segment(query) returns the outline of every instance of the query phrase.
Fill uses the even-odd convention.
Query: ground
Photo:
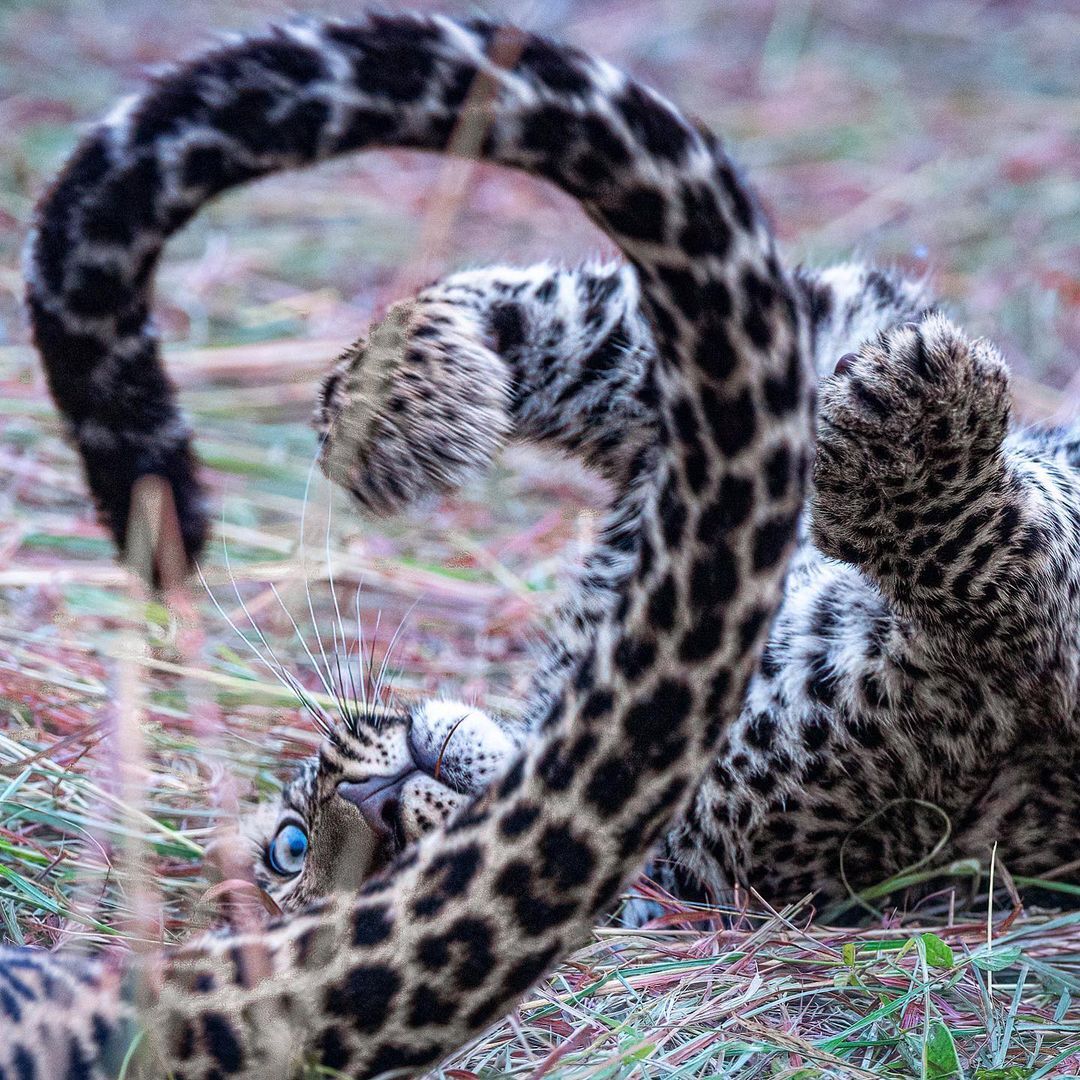
[[[548,611],[594,529],[601,490],[585,475],[520,452],[462,497],[387,524],[362,523],[311,469],[315,440],[305,424],[317,372],[389,302],[444,269],[496,260],[574,259],[606,247],[567,199],[519,176],[401,153],[374,155],[263,183],[222,199],[169,247],[157,308],[221,522],[203,574],[167,606],[143,593],[113,561],[26,344],[18,259],[35,198],[80,131],[152,69],[224,32],[256,27],[293,9],[278,1],[0,0],[0,939],[50,946],[115,938],[176,940],[216,914],[202,858],[213,827],[229,821],[315,744],[314,729],[232,628],[252,616],[280,661],[315,689],[316,621],[330,650],[334,590],[353,634],[357,611],[376,668],[391,645],[388,681],[401,699],[434,690],[509,709],[528,681],[528,637]],[[471,4],[598,51],[655,85],[726,136],[760,188],[788,252],[816,262],[857,254],[929,274],[971,331],[994,336],[1019,374],[1018,406],[1025,416],[1073,415],[1080,392],[1079,14],[1071,2],[916,0],[906,3],[733,0],[560,0]],[[1047,1077],[1080,1074],[1080,918],[1013,911],[1004,872],[993,897],[959,867],[930,908],[868,913],[864,929],[843,932],[813,923],[811,905],[772,915],[743,897],[748,913],[722,924],[709,912],[672,912],[669,927],[632,935],[610,928],[443,1074],[449,1076],[890,1076]],[[317,9],[348,14],[356,3],[334,0]]]

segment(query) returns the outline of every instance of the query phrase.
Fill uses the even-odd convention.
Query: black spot
[[[497,353],[507,354],[519,349],[525,341],[526,335],[524,319],[519,305],[510,303],[502,303],[493,305],[489,319],[489,327],[495,338]]]
[[[87,1059],[83,1052],[80,1040],[73,1034],[70,1039],[67,1054],[67,1068],[64,1075],[64,1080],[95,1080],[96,1064]]]
[[[500,822],[500,829],[503,835],[511,839],[516,838],[529,828],[539,815],[539,807],[526,805],[514,808],[503,817]]]
[[[704,510],[698,524],[697,537],[702,543],[713,543],[721,532],[740,526],[746,522],[752,509],[754,492],[753,485],[750,481],[728,475],[723,478],[717,500]]]
[[[626,193],[621,204],[604,206],[604,216],[612,230],[617,234],[627,238],[656,242],[663,242],[665,235],[665,201],[659,193],[649,188],[637,188]]]
[[[172,1049],[176,1056],[181,1062],[190,1060],[197,1048],[197,1038],[193,1024],[188,1019],[182,1022],[178,1036],[173,1043]]]
[[[671,817],[679,800],[686,790],[686,781],[679,777],[674,777],[664,787],[658,795],[650,800],[643,810],[639,811],[619,832],[619,858],[624,860],[639,852],[651,847],[663,827]]]
[[[348,971],[340,982],[327,988],[323,1001],[324,1007],[330,1014],[350,1021],[358,1032],[368,1034],[378,1031],[385,1022],[393,999],[401,984],[400,977],[390,968],[385,966],[361,964]]]
[[[777,499],[786,494],[792,473],[790,452],[785,446],[779,446],[768,458],[765,465],[765,473],[768,491],[770,496]]]
[[[0,985],[0,1015],[4,1016],[16,1024],[20,1022],[22,1015],[21,1005],[16,997],[11,991]]]
[[[678,547],[682,540],[687,517],[687,508],[679,496],[675,481],[671,477],[662,492],[659,503],[659,510],[664,538],[669,547]]]
[[[541,38],[530,36],[518,59],[517,68],[533,76],[544,85],[560,93],[583,94],[592,88],[592,82],[583,69],[587,68],[588,60],[584,56],[565,46],[555,45]]]
[[[869,720],[853,718],[847,722],[848,731],[860,744],[869,749],[876,749],[884,746],[884,737],[877,723]]]
[[[370,17],[370,26],[329,25],[325,32],[349,54],[357,87],[364,93],[382,96],[397,104],[415,102],[430,86],[435,66],[435,51],[419,47],[424,40],[434,42],[440,36],[435,28],[420,21]]]
[[[719,259],[725,259],[730,251],[732,236],[731,228],[721,213],[712,191],[699,184],[688,184],[683,187],[682,196],[684,224],[679,236],[680,246],[689,256],[714,255]],[[710,300],[706,299],[704,303],[715,311],[726,313],[730,308],[730,296],[718,298],[715,292]],[[713,285],[726,293],[726,288],[718,282]]]
[[[807,693],[813,700],[830,707],[834,702],[838,678],[827,653],[820,652],[808,657],[808,666],[810,674],[806,684]]]
[[[88,202],[83,214],[82,231],[86,238],[93,242],[118,244],[126,247],[130,245],[139,231],[156,232],[165,226],[158,220],[161,198],[161,176],[156,160],[151,156],[143,156],[121,170],[114,171]],[[176,227],[186,219],[186,215],[175,221]]]
[[[731,202],[738,222],[746,230],[752,229],[754,225],[754,208],[748,188],[737,175],[731,163],[725,160],[719,163],[717,167],[717,175]]]
[[[210,121],[216,129],[229,136],[254,153],[271,154],[278,150],[276,128],[269,118],[272,110],[278,105],[279,97],[266,88],[243,87],[232,91],[212,112]]]
[[[181,180],[185,187],[200,189],[205,197],[214,195],[230,187],[247,181],[258,175],[258,169],[241,161],[218,145],[197,145],[190,148],[185,156],[181,171]]]
[[[551,903],[536,894],[531,866],[522,860],[513,860],[505,866],[496,879],[495,886],[497,892],[511,901],[517,921],[526,933],[536,935],[564,924],[578,909],[574,902]]]
[[[561,162],[572,140],[572,136],[577,120],[573,113],[555,104],[543,104],[522,117],[521,142],[524,147],[541,153],[549,159],[539,164],[538,171],[558,179],[559,170],[553,166],[551,162]]]
[[[255,63],[267,71],[299,84],[305,84],[322,78],[324,72],[323,59],[316,50],[295,42],[277,39],[261,39],[247,42],[242,48],[246,61]]]
[[[659,278],[671,294],[677,306],[691,321],[700,315],[702,300],[701,291],[693,274],[684,269],[661,264],[657,269]]]
[[[204,1044],[208,1053],[216,1064],[228,1075],[240,1071],[244,1064],[244,1057],[241,1045],[230,1020],[225,1014],[218,1012],[206,1012],[200,1017]]]
[[[879,419],[886,419],[889,414],[889,408],[886,402],[861,379],[854,377],[849,380],[850,392],[863,406]]]
[[[766,713],[759,713],[752,718],[747,728],[747,737],[749,744],[761,751],[767,751],[772,747],[776,733],[776,721]]]
[[[785,554],[789,542],[793,536],[795,524],[791,517],[783,516],[766,521],[755,530],[753,541],[753,567],[755,572],[775,566]]]
[[[541,875],[553,883],[558,890],[567,890],[578,887],[587,881],[595,865],[595,856],[587,843],[577,838],[568,826],[549,826],[540,837],[539,848],[542,860],[539,869]]]
[[[470,844],[457,850],[443,853],[434,858],[424,876],[430,881],[437,881],[437,887],[441,895],[448,897],[460,896],[467,889],[480,865],[480,850],[476,844]]]
[[[386,140],[397,127],[397,120],[393,113],[371,108],[363,107],[352,110],[341,134],[337,140],[335,148],[339,151],[361,149],[365,147],[378,144]]]
[[[88,317],[100,317],[113,313],[118,298],[123,296],[124,284],[122,275],[111,266],[79,265],[74,272],[65,297],[68,307],[76,314]]]
[[[733,598],[738,590],[740,578],[737,559],[729,544],[724,539],[717,539],[714,546],[694,562],[689,583],[691,601],[694,608],[712,616],[719,617],[721,608]]]
[[[661,631],[669,631],[674,627],[677,601],[676,592],[673,578],[669,572],[650,594],[648,602],[648,610],[650,623]]]
[[[318,1042],[318,1061],[323,1067],[340,1071],[347,1067],[351,1059],[351,1053],[340,1029],[332,1026],[326,1029],[322,1034]]]
[[[796,349],[792,349],[789,355],[785,375],[781,377],[770,376],[765,382],[765,395],[767,408],[775,416],[782,416],[795,410],[799,405],[802,382],[802,374],[800,358]]]
[[[651,156],[667,160],[677,165],[682,163],[692,140],[692,133],[671,109],[635,84],[631,84],[623,97],[615,101],[614,105],[625,121],[628,127],[645,147]]]
[[[491,951],[492,928],[483,920],[477,917],[461,917],[452,924],[444,936],[450,949],[456,953],[456,962],[453,967],[453,977],[464,989],[474,989],[484,983],[494,964],[494,958]]]
[[[524,778],[524,759],[520,758],[511,768],[499,783],[497,790],[497,797],[501,800],[507,798],[519,788]]]
[[[537,773],[545,781],[549,788],[555,791],[564,791],[569,787],[575,777],[575,772],[570,762],[563,752],[564,748],[564,739],[556,738],[551,743],[542,756],[537,766]]]
[[[99,1053],[103,1053],[115,1033],[114,1025],[98,1013],[94,1013],[91,1018],[91,1034],[94,1045]]]
[[[627,762],[616,758],[608,758],[598,764],[588,782],[585,790],[586,798],[604,817],[610,817],[632,798],[636,790],[638,779],[636,772]]]
[[[656,645],[650,640],[639,638],[632,638],[624,636],[619,642],[616,648],[614,657],[615,663],[622,674],[631,680],[636,679],[651,667],[656,657]]]
[[[750,650],[757,642],[761,631],[769,619],[771,614],[767,609],[756,606],[745,615],[739,625],[738,631],[740,644],[743,650]]]
[[[156,141],[159,136],[171,134],[179,128],[199,119],[206,109],[201,92],[200,79],[193,72],[182,72],[163,81],[156,87],[138,104],[131,118],[132,141],[140,147]]]
[[[683,662],[695,663],[712,656],[719,648],[724,628],[724,621],[721,614],[712,612],[703,612],[695,621],[692,627],[686,631],[679,644],[679,657]]]
[[[444,1024],[455,1016],[459,1008],[459,1003],[452,997],[444,997],[429,986],[423,985],[416,989],[410,1002],[408,1022],[412,1027],[422,1027],[432,1024]]]
[[[703,326],[699,334],[694,356],[696,365],[708,375],[721,380],[728,378],[735,369],[739,357],[730,340],[726,328],[721,321],[715,320]]]
[[[421,939],[417,948],[417,958],[424,968],[431,971],[439,971],[447,965],[450,957],[448,944],[444,935],[430,935]]]
[[[529,888],[532,876],[531,864],[519,859],[508,862],[497,877],[495,884],[496,892],[507,899],[511,899]]]
[[[581,708],[581,718],[590,720],[608,716],[613,709],[614,699],[612,691],[604,689],[596,689],[591,692],[584,702]]]
[[[867,673],[862,678],[860,683],[862,694],[869,705],[874,708],[883,708],[887,706],[888,700],[884,687],[881,682],[875,675]]]
[[[366,1064],[364,1074],[373,1076],[394,1070],[406,1069],[413,1070],[435,1062],[444,1048],[434,1044],[407,1047],[390,1043],[381,1045]]]
[[[517,997],[535,983],[555,961],[559,952],[559,945],[555,944],[545,949],[522,958],[509,969],[503,981],[503,995],[507,998]]]
[[[37,1080],[38,1075],[34,1057],[20,1044],[15,1044],[11,1059],[13,1064],[15,1080]]]
[[[634,745],[635,752],[643,755],[658,768],[668,766],[681,749],[684,742],[681,731],[693,704],[693,696],[687,686],[673,678],[666,678],[659,681],[648,698],[639,701],[629,709],[624,720],[624,730]]]
[[[822,714],[816,712],[802,725],[802,737],[805,748],[810,752],[815,753],[821,750],[829,740],[830,736],[829,726]]]
[[[770,768],[764,771],[752,773],[746,777],[747,782],[755,791],[764,796],[771,794],[775,787],[777,782],[777,778],[775,773]]]
[[[594,350],[585,356],[581,362],[581,372],[584,377],[591,377],[617,367],[626,354],[628,342],[622,325],[617,325],[600,343]]]
[[[714,443],[725,456],[733,456],[747,447],[755,435],[757,424],[755,407],[748,388],[731,398],[722,398],[710,388],[705,388],[702,393],[705,416],[712,432]]]

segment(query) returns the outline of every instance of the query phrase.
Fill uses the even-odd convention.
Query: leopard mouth
[[[381,776],[358,782],[344,781],[338,785],[337,791],[340,796],[357,808],[365,822],[379,839],[400,847],[401,835],[399,809],[402,787],[417,770],[407,769],[394,776]]]

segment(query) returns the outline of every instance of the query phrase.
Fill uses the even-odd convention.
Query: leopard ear
[[[394,305],[366,339],[349,350],[326,379],[316,417],[325,437],[320,466],[331,480],[349,490],[363,509],[379,515],[390,514],[428,495],[451,493],[473,474],[483,471],[506,439],[511,426],[508,369],[474,325],[452,304],[407,300]]]

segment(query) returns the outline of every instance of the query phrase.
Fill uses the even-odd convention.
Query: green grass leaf
[[[921,935],[923,945],[928,966],[940,969],[951,969],[955,964],[953,951],[947,943],[935,934],[928,932]]]
[[[923,1074],[930,1080],[943,1080],[950,1077],[957,1077],[961,1075],[960,1065],[953,1037],[943,1022],[937,1018],[930,1021],[929,1030],[923,1046]]]

